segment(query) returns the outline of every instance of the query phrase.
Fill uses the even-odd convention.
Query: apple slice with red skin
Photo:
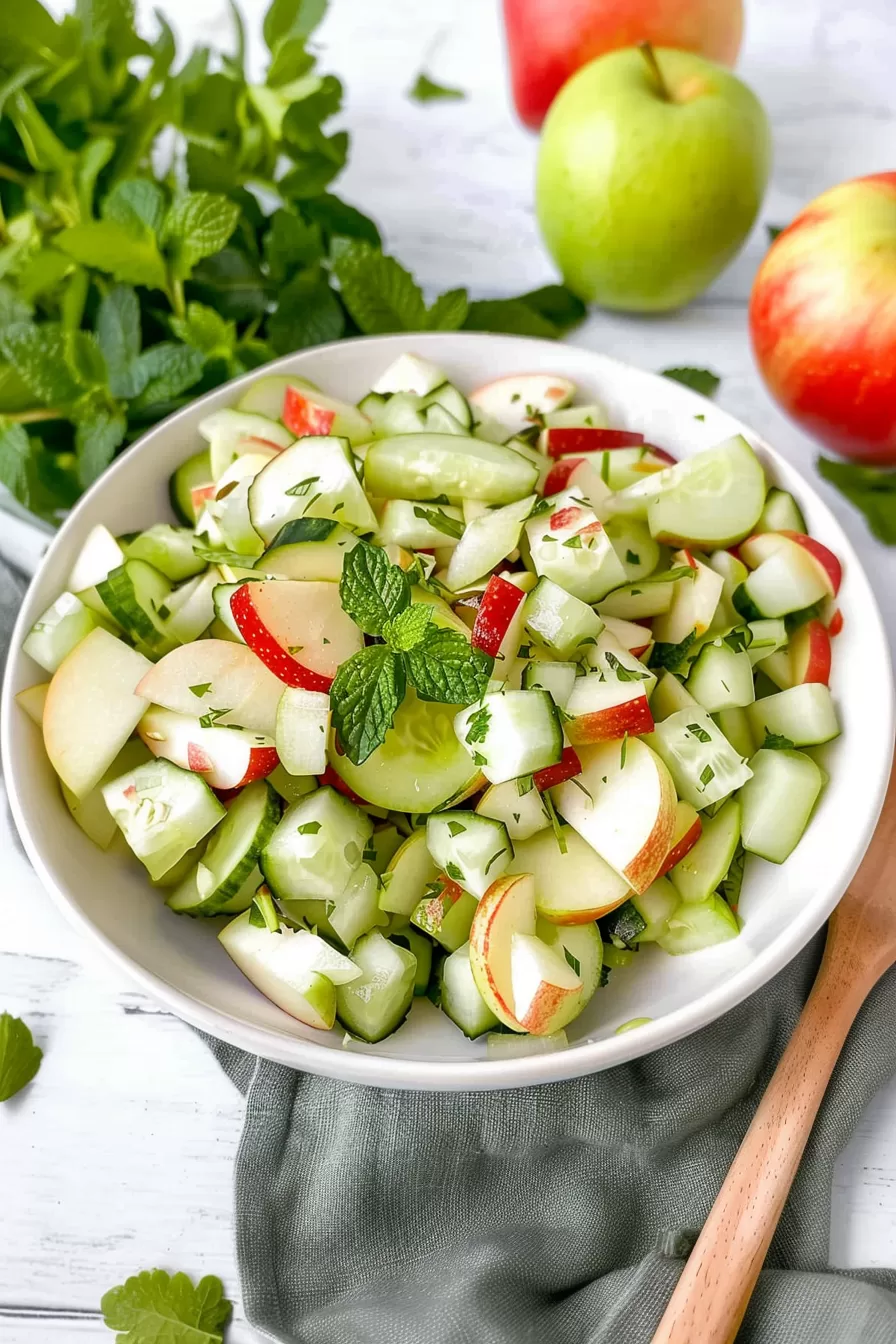
[[[514,1014],[526,1031],[533,1035],[549,1035],[567,1025],[578,1013],[581,1001],[582,980],[561,954],[533,934],[514,932],[511,937],[511,985]]]
[[[492,657],[497,657],[502,643],[525,597],[525,593],[516,585],[498,575],[492,575],[480,600],[471,637],[471,646]]]
[[[831,597],[837,597],[842,581],[842,567],[841,563],[834,553],[826,546],[808,535],[793,531],[785,530],[780,534],[785,536],[808,552],[817,562],[826,575]]]
[[[287,429],[298,438],[331,435],[348,439],[353,445],[368,441],[372,436],[372,427],[367,417],[355,407],[312,390],[291,385],[286,387],[283,399],[282,420]]]
[[[536,373],[528,374],[523,373],[498,378],[476,389],[468,398],[469,403],[479,414],[479,418],[497,422],[508,430],[509,436],[531,427],[539,418],[569,404],[575,392],[575,385],[568,379],[560,375]]]
[[[553,463],[545,476],[542,491],[545,498],[571,489],[581,496],[597,516],[602,519],[608,517],[610,512],[606,505],[614,493],[602,478],[594,463],[583,457],[568,457]]]
[[[594,452],[617,448],[639,446],[643,444],[644,437],[642,433],[591,427],[549,428],[542,432],[540,444],[541,451],[551,458],[560,458],[570,454]]]
[[[737,549],[737,557],[751,569],[756,569],[762,562],[788,542],[800,546],[818,565],[831,598],[836,597],[842,581],[842,565],[832,551],[821,543],[804,534],[788,530],[754,534],[740,543]]]
[[[702,832],[702,821],[693,806],[684,800],[678,800],[676,807],[675,820],[671,846],[658,876],[664,876],[694,847]]]
[[[533,775],[533,780],[535,787],[539,792],[543,792],[579,775],[582,768],[578,754],[572,746],[567,746],[563,749],[561,760],[555,764],[536,771]]]
[[[825,625],[831,638],[835,637],[842,632],[844,621],[841,609],[834,604],[833,599],[828,598],[823,602],[821,607],[820,618]]]
[[[645,892],[662,868],[671,844],[676,816],[676,791],[667,767],[645,742],[631,737],[623,743],[615,741],[584,747],[579,753],[583,769],[579,779],[561,784],[553,793],[557,808],[569,824],[639,893]]]
[[[644,446],[652,456],[669,465],[675,465],[678,459],[666,449],[651,443],[645,443]]]
[[[575,746],[615,740],[627,735],[636,736],[653,731],[655,726],[643,683],[636,681],[608,680],[598,671],[576,679],[565,712],[569,717],[566,723],[566,735]]]
[[[285,685],[316,691],[328,691],[340,665],[363,647],[363,636],[341,606],[338,585],[330,582],[276,579],[242,584],[231,596],[231,610],[236,624],[247,645]]]
[[[789,650],[791,669],[792,684],[797,685],[811,682],[829,685],[832,657],[830,633],[821,620],[813,619],[798,627],[791,637]]]
[[[278,765],[279,759],[274,743],[265,737],[236,729],[216,726],[203,727],[197,719],[157,706],[151,706],[141,719],[137,727],[138,734],[152,753],[180,767],[202,775],[211,788],[227,791],[238,789],[258,779],[266,778]]]
[[[211,723],[220,726],[236,725],[274,739],[277,707],[283,691],[283,684],[246,645],[229,640],[203,639],[181,646],[166,655],[147,671],[134,691],[151,703],[191,717],[209,716]]]
[[[214,499],[217,488],[214,482],[210,482],[199,486],[192,487],[190,493],[192,506],[195,517],[198,518],[206,504],[210,501]]]
[[[511,960],[513,933],[535,934],[536,921],[535,900],[535,881],[531,873],[500,877],[487,890],[477,905],[470,932],[470,963],[475,983],[487,1005],[503,1024],[517,1031],[526,1030],[514,1015]]]

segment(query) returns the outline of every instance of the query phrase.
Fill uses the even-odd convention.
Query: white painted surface
[[[3,819],[0,823],[4,883],[0,895],[0,1006],[29,1019],[47,1055],[36,1085],[0,1111],[0,1339],[5,1344],[101,1344],[111,1338],[96,1312],[101,1293],[134,1271],[154,1265],[220,1275],[235,1296],[230,1183],[241,1110],[238,1097],[192,1032],[114,976],[103,961],[64,926],[25,863]],[[333,0],[334,12],[320,33],[324,63],[342,76],[349,91],[347,122],[354,135],[352,164],[339,188],[380,221],[390,246],[430,289],[465,283],[477,294],[517,291],[551,278],[533,226],[530,192],[535,141],[512,122],[504,86],[497,0],[452,0],[445,6],[421,6],[417,0]],[[896,47],[891,1],[748,0],[747,42],[739,70],[764,100],[774,127],[776,167],[762,220],[780,223],[826,185],[863,172],[892,168],[896,98],[891,76]],[[676,363],[709,364],[723,376],[720,403],[749,422],[800,467],[810,468],[814,449],[773,407],[752,369],[743,308],[766,239],[759,228],[739,259],[698,304],[674,318],[651,320],[595,316],[574,340],[654,369]],[[896,1266],[896,1088],[893,1082],[870,1105],[836,1171],[831,1251],[838,1266]],[[869,541],[860,518],[821,485],[868,566],[892,635],[896,634],[896,556]],[[401,96],[424,63],[433,76],[468,89],[469,102],[418,107]],[[220,0],[192,0],[183,38],[221,31],[226,10]],[[247,1344],[254,1337],[238,1317],[232,1344]],[[249,4],[257,28],[262,5]]]

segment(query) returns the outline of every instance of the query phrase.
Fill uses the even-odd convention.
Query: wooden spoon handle
[[[793,1035],[781,1059],[685,1267],[655,1335],[652,1344],[731,1344],[738,1330],[770,1244],[830,1077],[855,1016],[874,982],[874,976],[857,976],[853,957],[842,954],[852,939],[838,939],[836,913],[829,931],[821,968]]]

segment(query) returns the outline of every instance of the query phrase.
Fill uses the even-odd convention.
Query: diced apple
[[[814,619],[797,628],[791,637],[789,651],[792,685],[810,682],[829,684],[832,660],[831,639],[829,632],[821,620]],[[765,661],[761,665],[765,670]]]
[[[357,407],[322,394],[291,385],[286,387],[283,400],[282,421],[296,438],[331,435],[347,439],[352,445],[365,443],[373,437],[373,429],[370,421]]]
[[[709,629],[724,588],[724,578],[685,550],[675,552],[672,563],[675,568],[686,565],[697,572],[694,579],[683,578],[677,581],[672,602],[668,610],[654,618],[653,635],[657,642],[674,644],[681,643],[693,630],[698,637]]]
[[[136,689],[136,694],[145,698],[144,708],[150,702],[192,717],[208,718],[210,724],[220,726],[238,725],[271,738],[275,736],[277,707],[284,688],[283,682],[273,675],[247,646],[234,642],[215,639],[204,639],[174,650],[148,669]]]
[[[542,493],[547,497],[563,491],[574,490],[602,521],[606,521],[610,514],[611,489],[603,479],[593,463],[582,457],[568,457],[555,462],[551,465],[543,482]]]
[[[514,1015],[526,1031],[534,1035],[547,1035],[564,1027],[579,1013],[582,981],[563,956],[532,933],[514,932],[511,937],[511,983]]]
[[[219,941],[242,972],[264,995],[290,1015],[310,1026],[326,1031],[334,1025],[336,1008],[335,983],[347,983],[360,977],[361,971],[353,962],[316,935],[304,930],[294,931],[283,926],[278,933],[251,924],[251,911],[246,911],[228,924],[219,935]]]
[[[328,582],[293,580],[272,580],[244,584],[231,596],[231,611],[237,626],[246,643],[271,672],[287,685],[314,691],[327,691],[340,665],[363,647],[362,634],[341,606],[338,585]]]
[[[653,642],[653,635],[650,629],[642,625],[610,615],[602,616],[606,629],[618,640],[620,644],[637,658],[642,658]]]
[[[738,552],[742,561],[752,569],[757,568],[761,563],[782,546],[784,539],[804,550],[818,565],[830,598],[837,597],[842,579],[842,566],[835,554],[822,543],[805,534],[789,530],[783,530],[778,532],[760,533],[749,537],[739,545]]]
[[[504,376],[477,388],[468,399],[478,418],[497,422],[507,430],[508,435],[517,433],[537,423],[538,418],[568,405],[575,392],[575,385],[568,379],[559,375],[534,373]]]
[[[50,682],[43,682],[24,689],[16,694],[15,698],[17,703],[34,723],[41,727]]]
[[[597,671],[576,679],[566,709],[569,719],[566,724],[566,731],[570,742],[576,745],[610,741],[628,735],[634,736],[653,731],[654,724],[643,682],[608,680]]]
[[[539,916],[555,925],[584,925],[602,917],[629,898],[632,888],[571,826],[563,825],[560,834],[566,850],[561,850],[552,831],[543,830],[527,839],[514,842],[515,856],[508,870],[508,874],[529,873],[534,874],[536,911]]]
[[[694,846],[700,837],[702,830],[701,818],[691,804],[684,800],[678,800],[676,806],[674,826],[670,848],[659,874],[660,878],[670,871]]]
[[[264,735],[218,726],[203,726],[197,717],[192,717],[155,705],[147,710],[137,727],[138,734],[152,754],[164,758],[181,767],[202,775],[210,787],[219,790],[239,789],[257,779],[265,778],[277,767],[279,760],[274,742]]]
[[[641,446],[644,441],[644,434],[637,432],[595,427],[548,427],[541,434],[539,446],[548,457],[557,458],[570,454]]]
[[[446,381],[445,373],[429,361],[412,353],[404,353],[392,362],[373,384],[372,391],[381,394],[387,394],[407,392],[421,397],[425,397]]]
[[[471,637],[471,645],[492,657],[497,657],[502,643],[523,603],[525,595],[519,587],[498,575],[491,575],[478,607]]]
[[[44,707],[43,726],[44,743],[51,763],[65,785],[79,798],[89,792],[99,781],[129,738],[150,700],[134,689],[144,673],[155,670],[149,660],[102,628],[96,628],[80,642],[61,664],[52,678]]]
[[[279,422],[260,415],[226,408],[210,414],[200,422],[199,433],[208,441],[212,477],[217,483],[238,456],[266,450],[278,453],[293,442],[293,435]]]
[[[501,877],[490,886],[476,908],[470,932],[470,963],[476,985],[486,1004],[500,1021],[515,1031],[525,1030],[514,1014],[511,957],[512,942],[514,933],[534,935],[536,926],[535,882],[530,873]]]

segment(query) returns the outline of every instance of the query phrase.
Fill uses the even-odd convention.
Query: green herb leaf
[[[494,663],[493,659],[472,648],[467,639],[458,631],[445,628],[431,628],[424,640],[406,654],[408,676],[422,700],[465,706],[482,697],[486,692]]]
[[[872,534],[887,545],[896,545],[896,471],[831,460],[822,457],[817,460],[817,467],[822,478],[839,490],[851,503],[863,513]]]
[[[533,308],[521,298],[481,300],[470,303],[463,329],[490,332],[503,332],[546,339],[558,339],[561,333],[556,325]]]
[[[333,268],[339,282],[343,301],[362,332],[370,334],[419,330],[426,326],[426,309],[421,290],[411,276],[396,260],[381,253],[364,242],[353,241],[343,248],[334,261]]]
[[[468,95],[461,89],[439,84],[431,79],[426,73],[421,71],[418,75],[414,84],[408,92],[408,98],[419,103],[424,103],[441,100],[464,100]]]
[[[169,264],[175,277],[182,279],[188,277],[197,262],[220,251],[234,232],[239,218],[239,207],[225,196],[207,192],[188,192],[173,203],[165,218],[162,237],[170,260]]]
[[[465,530],[463,522],[451,517],[438,508],[428,508],[415,504],[413,511],[414,517],[427,522],[436,530],[452,538],[459,539]]]
[[[7,1101],[25,1087],[37,1074],[42,1058],[42,1051],[34,1044],[30,1028],[20,1019],[4,1012],[0,1017],[0,1102]]]
[[[406,574],[396,565],[391,564],[382,548],[360,540],[357,545],[345,556],[339,588],[342,607],[355,623],[368,635],[381,635],[387,623],[393,620],[410,605],[410,586]]]
[[[117,408],[100,406],[93,408],[89,407],[78,413],[75,438],[78,479],[84,489],[98,478],[113,459],[117,450],[124,440],[127,424],[124,412]]]
[[[313,835],[318,833],[321,828],[321,823],[318,821],[313,821],[304,823],[297,828],[298,834],[309,834]]]
[[[766,224],[765,226],[768,239],[770,244],[774,242],[786,226],[778,226],[774,224]]]
[[[696,637],[696,631],[692,631],[680,642],[676,644],[664,643],[656,643],[651,652],[648,664],[649,668],[664,668],[673,672],[678,671],[688,660],[688,652]]]
[[[620,754],[620,769],[623,770],[626,764],[628,733],[626,729],[623,735],[621,743]]]
[[[425,326],[427,330],[443,330],[447,331],[458,330],[464,325],[469,309],[467,289],[459,288],[440,294],[425,314]]]
[[[157,235],[161,229],[167,205],[166,194],[158,184],[146,178],[135,178],[119,181],[104,199],[101,210],[103,219],[119,223],[139,234],[145,231]]]
[[[454,881],[462,884],[464,880],[464,875],[463,871],[457,863],[450,861],[445,864],[445,871],[448,877]]]
[[[221,1280],[213,1276],[204,1277],[195,1286],[185,1274],[180,1273],[170,1276],[164,1271],[157,1269],[128,1278],[124,1284],[104,1294],[101,1304],[105,1326],[119,1332],[119,1344],[196,1344],[221,1344],[224,1328],[231,1316],[232,1305],[224,1296]]]
[[[211,690],[211,682],[208,683],[202,683],[190,686],[189,689],[197,698],[201,698]]]
[[[67,359],[67,334],[58,323],[42,323],[20,322],[11,324],[0,335],[0,352],[34,396],[49,405],[64,405],[73,401],[80,395],[82,389],[70,370]]]
[[[449,820],[447,824],[449,834],[452,838],[456,838],[457,836],[466,832],[466,826],[462,823],[455,821]]]
[[[586,305],[563,284],[550,284],[523,294],[520,301],[537,314],[552,324],[560,336],[580,324],[587,315]]]
[[[340,667],[330,689],[333,723],[341,747],[354,765],[361,765],[383,742],[406,692],[406,677],[402,659],[384,645],[375,645],[357,652]]]
[[[134,372],[134,364],[141,349],[141,324],[139,302],[135,289],[118,284],[101,299],[97,313],[96,334],[108,371],[110,392],[117,397],[127,398],[138,395],[143,385]]]
[[[715,777],[715,773],[712,767],[708,765],[703,769],[699,778],[699,782],[703,785],[703,791],[707,786]]]
[[[795,743],[784,735],[770,732],[766,727],[765,736],[760,749],[765,750],[795,750]]]
[[[280,291],[276,308],[268,320],[268,331],[271,343],[278,353],[285,353],[336,340],[343,335],[346,321],[344,309],[330,286],[328,277],[319,264],[314,264],[294,276]]]
[[[581,965],[579,961],[568,948],[564,947],[564,957],[570,967],[577,976],[581,976]]]
[[[299,207],[304,217],[319,227],[329,242],[335,237],[360,240],[377,249],[381,248],[381,238],[376,224],[355,207],[341,200],[338,196],[324,192],[317,196],[301,202]]]
[[[702,743],[706,744],[712,741],[711,734],[706,731],[701,725],[695,723],[686,725],[686,731]]]
[[[752,633],[748,627],[738,627],[731,631],[723,637],[723,641],[733,652],[742,652],[752,643]]]
[[[661,371],[662,375],[671,380],[676,381],[707,397],[713,397],[720,384],[721,380],[719,376],[709,369],[685,367],[671,367]]]
[[[428,603],[413,603],[411,606],[400,612],[398,616],[387,622],[383,629],[383,636],[390,647],[397,651],[408,651],[416,647],[424,640],[431,624],[433,609]]]
[[[172,342],[162,342],[145,350],[133,363],[134,377],[143,384],[143,390],[132,402],[133,409],[139,410],[175,399],[195,385],[201,376],[205,365],[205,357],[198,349]]]
[[[181,317],[175,316],[170,319],[170,325],[173,332],[180,340],[209,357],[232,358],[237,337],[235,323],[222,318],[214,309],[192,300],[187,306],[185,315]]]
[[[613,671],[616,679],[622,682],[633,682],[648,679],[650,674],[646,671],[639,672],[627,667],[611,652],[607,651],[603,655],[608,667]]]
[[[327,7],[327,0],[273,0],[264,18],[263,29],[264,40],[272,52],[284,41],[297,38],[305,40],[323,20]]]
[[[167,283],[167,273],[154,233],[144,226],[128,225],[111,218],[73,225],[56,236],[56,244],[65,254],[81,264],[113,275],[116,280],[129,284],[143,285],[153,289],[164,289]]]
[[[31,460],[32,448],[27,434],[22,424],[7,422],[0,416],[0,483],[6,487],[17,500],[28,506],[30,499],[30,484],[29,465]]]
[[[489,707],[483,706],[471,715],[467,723],[467,729],[464,740],[469,745],[476,743],[484,743],[487,738],[492,715]]]

